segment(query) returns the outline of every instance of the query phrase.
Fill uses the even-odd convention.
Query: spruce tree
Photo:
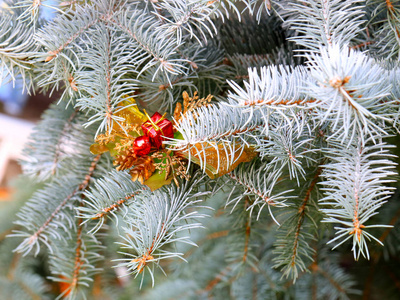
[[[399,254],[399,231],[396,225],[399,214],[396,144],[399,145],[400,89],[399,51],[400,47],[400,1],[316,0],[85,0],[65,1],[15,0],[5,2],[0,13],[0,82],[21,81],[27,92],[58,96],[57,100],[45,113],[30,138],[22,165],[25,174],[17,181],[18,200],[1,208],[0,261],[0,295],[6,299],[201,299],[348,299],[361,294],[368,300],[378,293],[389,299],[400,294],[393,282],[398,274],[391,267],[391,259]],[[41,19],[41,11],[46,5],[54,9],[55,17],[48,21]]]

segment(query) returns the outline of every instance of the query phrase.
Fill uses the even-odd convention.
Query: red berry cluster
[[[148,121],[144,122],[141,126],[144,135],[138,137],[134,140],[134,144],[133,148],[136,155],[139,156],[144,156],[150,153],[152,147],[154,147],[158,150],[162,147],[162,143],[165,138],[173,138],[174,136],[173,127],[172,122],[164,118],[160,113],[156,112]]]

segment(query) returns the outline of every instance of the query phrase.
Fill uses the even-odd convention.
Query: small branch
[[[362,44],[355,45],[349,48],[352,49],[358,49],[368,45],[374,44],[376,42],[374,41],[368,41],[361,43]]]
[[[220,231],[209,234],[204,238],[197,242],[196,243],[198,247],[199,247],[207,241],[213,239],[222,238],[220,237],[225,237],[229,234],[229,230],[222,230],[224,231]],[[197,248],[193,247],[188,250],[190,251],[185,252],[184,257],[186,258],[193,254],[194,252]]]
[[[179,82],[181,80],[185,78],[182,76],[177,78],[174,81],[170,82],[160,85],[159,86],[159,92],[160,92],[167,89],[171,87],[175,84]]]
[[[154,260],[154,257],[152,256],[154,249],[155,251],[154,247],[157,240],[158,240],[165,229],[164,222],[161,226],[160,232],[156,235],[158,236],[154,238],[151,245],[145,254],[144,254],[139,258],[132,259],[131,262],[137,262],[138,264],[136,267],[138,273],[142,273],[148,262]]]
[[[45,62],[48,62],[55,58],[60,52],[77,38],[86,30],[97,23],[99,19],[96,18],[96,19],[91,22],[85,26],[83,27],[69,38],[65,43],[60,46],[56,50],[47,52],[49,55],[45,58]]]
[[[305,196],[300,207],[298,211],[298,220],[295,233],[293,245],[291,264],[292,267],[296,266],[295,265],[297,255],[297,251],[299,240],[299,239],[301,228],[305,218],[306,209],[311,193],[316,185],[317,182],[322,171],[322,167],[319,167],[316,172],[312,181],[309,187],[306,192]]]
[[[245,79],[249,79],[249,75],[237,75],[236,74],[235,79],[239,79],[244,80]]]
[[[82,252],[81,254],[82,240],[82,232],[83,226],[80,226],[82,221],[79,217],[78,222],[78,226],[76,242],[75,259],[73,275],[71,284],[69,288],[70,288],[70,290],[76,289],[79,284],[78,279],[79,281],[79,275],[81,267],[83,263],[81,259]]]
[[[251,227],[250,222],[251,222],[250,217],[250,215],[248,215],[248,220],[247,218],[246,224],[245,239],[244,252],[242,260],[244,262],[246,262],[248,254],[249,247],[249,243],[251,231]]]
[[[11,281],[15,279],[15,273],[19,260],[21,256],[21,254],[19,253],[14,253],[12,257],[8,271],[7,278],[8,279]]]
[[[32,300],[40,300],[43,299],[30,288],[25,284],[19,280],[18,281],[19,284],[25,292],[30,296]]]
[[[241,106],[255,106],[272,105],[276,106],[287,105],[300,105],[306,103],[313,103],[317,101],[318,100],[313,99],[307,100],[307,101],[299,99],[300,100],[294,100],[286,99],[278,101],[272,99],[272,100],[259,99],[259,100],[248,101],[244,102]]]
[[[328,44],[329,45],[331,46],[332,45],[331,34],[328,27],[329,17],[329,10],[328,8],[329,0],[324,0],[322,3],[322,9],[323,17],[325,21],[323,24],[325,34]]]
[[[132,198],[140,192],[136,192],[129,195],[128,195],[124,198],[118,200],[114,202],[114,204],[108,206],[103,208],[101,213],[99,213],[94,217],[91,219],[97,219],[105,217],[109,212],[114,211],[118,209],[127,201]]]
[[[261,130],[265,127],[262,125],[256,125],[256,126],[240,129],[227,131],[223,133],[219,133],[212,135],[207,136],[207,138],[203,138],[201,139],[199,138],[195,140],[194,138],[189,141],[179,140],[179,143],[176,150],[178,150],[182,152],[186,152],[191,150],[193,146],[197,152],[201,148],[203,144],[209,145],[213,144],[216,145],[217,143],[211,140],[220,139],[221,139],[229,137],[234,137],[237,135],[243,134],[249,132],[253,132],[261,129]],[[183,120],[184,118],[180,119]]]
[[[0,234],[0,242],[2,242],[7,236],[8,235],[12,233],[17,227],[18,226],[14,226],[10,228],[1,233]]]
[[[251,215],[249,214],[247,214],[247,218],[245,226],[246,227],[245,232],[245,237],[244,252],[242,260],[243,263],[247,261],[249,247],[249,243],[251,231]],[[246,197],[246,199],[244,205],[244,211],[246,212],[250,204],[249,197]]]
[[[395,11],[396,13],[395,8],[390,0],[386,0],[386,4],[388,12],[388,15],[393,22],[394,28],[391,25],[390,27],[395,33],[397,37],[397,41],[400,37],[400,32],[398,26],[398,16],[396,16]]]
[[[126,33],[138,43],[141,47],[143,49],[149,54],[156,60],[161,61],[159,62],[169,70],[172,71],[173,69],[172,65],[171,65],[165,60],[161,57],[160,57],[152,51],[149,47],[141,42],[138,38],[135,33],[130,30],[130,29],[119,22],[115,19],[111,18],[107,18],[103,16],[100,19],[103,21],[112,23],[113,24],[118,27]]]
[[[257,195],[258,196],[262,199],[269,205],[275,206],[275,205],[271,200],[270,198],[262,194],[260,190],[258,190],[254,187],[249,185],[244,182],[243,182],[231,172],[232,173],[228,173],[227,175],[240,184],[246,188],[247,188],[247,191],[252,192],[252,193]]]
[[[110,33],[108,27],[107,30],[107,57],[105,69],[106,73],[106,91],[107,95],[106,104],[106,111],[105,115],[107,119],[107,123],[110,131],[112,127],[112,118],[113,112],[111,106],[111,79],[112,81],[111,74],[111,67],[110,56],[111,46]]]
[[[258,299],[257,294],[258,293],[257,290],[258,292],[257,285],[258,284],[257,280],[253,280],[252,296],[252,300],[254,300]]]
[[[86,175],[84,180],[80,186],[79,184],[78,190],[81,191],[85,190],[89,184],[90,182],[90,180],[93,175],[95,169],[99,160],[100,160],[101,156],[101,154],[100,154],[95,157],[94,158],[88,171],[88,174]]]
[[[30,243],[32,243],[37,240],[50,223],[58,214],[64,206],[68,203],[70,199],[74,197],[77,193],[86,189],[89,183],[98,162],[101,156],[102,155],[97,155],[93,160],[86,176],[85,177],[83,182],[71,193],[60,203],[49,217],[44,223],[34,234],[29,237]]]

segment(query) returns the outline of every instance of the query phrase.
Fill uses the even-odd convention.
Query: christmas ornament
[[[201,166],[210,178],[216,178],[230,172],[243,162],[249,162],[257,155],[254,148],[250,146],[235,145],[234,149],[241,149],[227,155],[227,148],[232,149],[232,145],[221,142],[214,144],[208,142],[196,144],[188,150],[178,150],[171,148],[163,148],[163,142],[167,139],[183,139],[182,134],[174,130],[174,124],[178,124],[185,115],[190,112],[195,122],[199,116],[198,108],[210,105],[212,95],[200,99],[196,91],[193,97],[189,97],[188,92],[183,92],[183,105],[179,103],[175,107],[173,123],[156,111],[150,118],[145,110],[143,114],[137,107],[134,98],[129,98],[121,103],[114,115],[121,117],[123,121],[113,124],[111,130],[97,136],[96,141],[90,148],[93,154],[108,152],[114,157],[114,165],[118,171],[129,169],[133,181],[138,181],[147,186],[153,191],[174,181],[179,186],[178,178],[189,180],[190,176],[187,171],[188,160]]]
[[[172,122],[166,119],[160,113],[156,112],[149,120],[142,124],[141,128],[142,128],[143,132],[146,136],[150,137],[152,143],[157,149],[161,148],[164,138],[173,138],[174,136],[173,127]]]
[[[150,138],[147,136],[138,136],[134,141],[133,149],[135,154],[138,156],[142,156],[146,155],[150,153],[151,147]]]

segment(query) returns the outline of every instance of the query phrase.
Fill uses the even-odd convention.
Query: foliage
[[[9,295],[9,288],[28,282],[20,297],[53,297],[79,299],[91,295],[95,298],[194,299],[207,297],[249,299],[346,299],[359,291],[361,276],[343,267],[350,253],[363,266],[369,264],[361,258],[372,259],[371,266],[398,254],[398,230],[391,227],[396,224],[399,214],[391,214],[385,207],[396,207],[399,183],[396,167],[400,113],[399,66],[399,3],[389,1],[213,0],[124,0],[54,1],[55,18],[46,22],[40,19],[40,10],[51,1],[9,1],[0,14],[0,80],[22,81],[29,92],[60,93],[60,100],[45,112],[28,143],[22,163],[24,171],[38,187],[28,201],[21,205],[15,224],[4,226],[13,238],[0,239],[1,254],[0,261],[10,273],[0,275],[0,294]],[[108,153],[93,155],[88,150],[98,136],[124,129],[124,112],[136,105],[150,112],[166,112],[174,123],[177,133],[163,144],[167,151],[175,151],[190,161],[187,180],[178,180],[155,191],[131,180],[128,170],[114,170]],[[173,110],[190,97],[197,95],[213,101],[184,110]],[[49,262],[40,272],[28,264],[26,276],[20,272],[26,262],[44,260]],[[7,254],[15,258],[15,265],[7,264]],[[365,283],[364,296],[370,296],[371,290]],[[369,273],[365,282],[369,284],[374,276]],[[53,290],[46,289],[52,281]]]

